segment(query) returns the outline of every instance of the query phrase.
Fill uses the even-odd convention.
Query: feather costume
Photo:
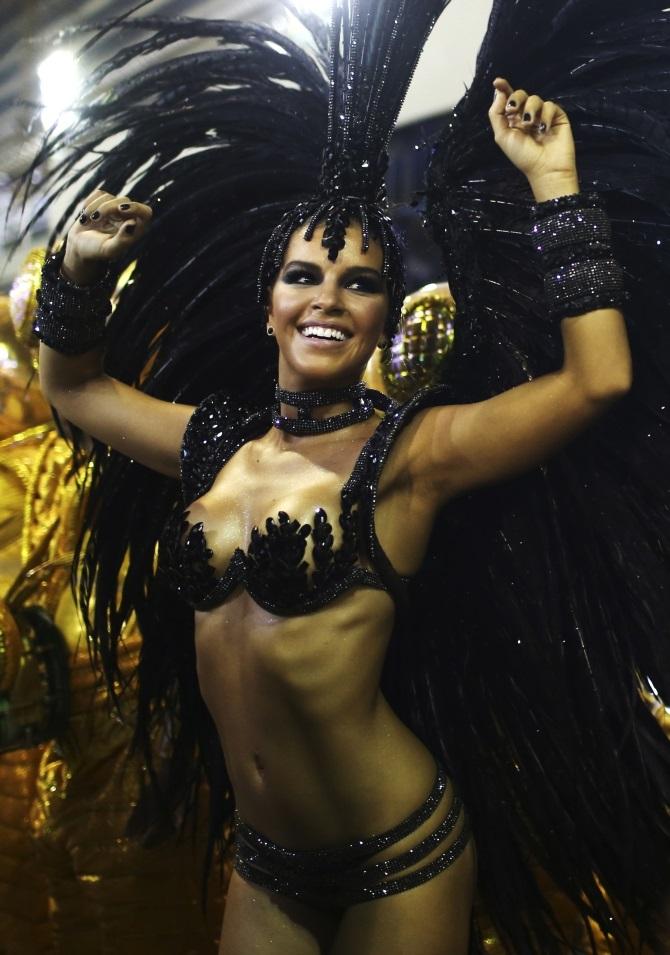
[[[389,139],[425,39],[448,0],[396,0],[382,5],[363,0],[337,0],[328,35],[317,17],[299,16],[313,39],[310,53],[276,31],[256,24],[184,18],[136,17],[71,30],[64,38],[92,32],[84,51],[116,36],[125,45],[92,72],[73,129],[48,137],[20,186],[29,191],[34,171],[47,169],[39,188],[44,198],[38,215],[71,186],[78,186],[55,231],[57,235],[88,193],[101,186],[112,193],[128,191],[149,201],[157,212],[154,227],[132,252],[137,260],[131,281],[123,288],[107,331],[105,371],[160,398],[194,403],[222,388],[242,406],[263,407],[271,401],[277,356],[264,333],[256,283],[261,265],[261,294],[271,280],[293,228],[304,223],[308,235],[322,215],[328,226],[328,248],[335,258],[352,216],[360,218],[364,234],[379,238],[384,248],[393,312],[399,313],[404,287],[399,249],[385,206],[384,177]],[[138,743],[144,747],[160,802],[137,812],[136,827],[154,839],[193,799],[201,760],[211,782],[213,831],[218,832],[232,805],[220,797],[227,784],[219,743],[197,688],[191,614],[155,572],[157,540],[179,495],[174,483],[103,447],[95,451],[85,535],[77,558],[81,605],[112,694],[116,693],[118,637],[124,622],[134,611],[144,635],[139,677]],[[182,42],[198,43],[198,49],[165,59],[163,54]],[[168,759],[154,768],[156,734]],[[146,68],[127,77],[128,67],[152,57]],[[129,562],[121,593],[116,582]]]
[[[428,215],[445,253],[459,308],[458,337],[443,389],[419,397],[401,417],[432,403],[482,399],[558,365],[560,337],[545,319],[527,231],[528,198],[523,183],[494,145],[485,121],[494,73],[520,75],[529,87],[560,99],[575,121],[582,179],[608,194],[620,253],[635,294],[630,327],[638,363],[635,393],[585,438],[539,472],[452,505],[437,525],[426,567],[414,582],[411,615],[400,616],[384,677],[384,687],[402,718],[447,762],[464,789],[478,839],[485,899],[515,953],[558,953],[560,931],[537,885],[531,862],[539,863],[584,912],[610,933],[621,951],[632,951],[616,903],[644,930],[668,871],[668,744],[639,696],[640,680],[647,677],[669,698],[662,628],[668,618],[667,555],[670,526],[663,476],[669,429],[664,397],[669,356],[661,302],[667,276],[662,254],[667,234],[667,178],[659,167],[667,152],[667,117],[651,106],[667,75],[667,17],[648,0],[632,14],[599,0],[541,3],[497,1],[472,86],[437,147],[430,174]],[[35,168],[65,145],[45,185],[48,202],[74,180],[83,183],[67,214],[96,186],[153,199],[160,223],[142,241],[132,282],[123,291],[110,326],[106,371],[161,398],[193,402],[222,387],[241,402],[268,404],[273,375],[253,285],[261,252],[276,222],[319,189],[322,150],[338,140],[329,121],[323,36],[310,56],[269,28],[216,21],[145,18],[103,28],[151,34],[108,59],[93,76],[92,87],[136,59],[187,38],[209,39],[211,48],[156,63],[83,106],[78,128],[45,145]],[[82,601],[112,688],[119,631],[134,609],[143,632],[138,736],[150,756],[152,735],[167,733],[170,755],[157,786],[166,819],[191,798],[202,759],[214,790],[213,825],[217,829],[231,808],[220,797],[226,782],[219,744],[197,689],[191,617],[155,574],[155,545],[177,493],[172,483],[106,449],[97,450],[80,571]],[[409,78],[417,50],[444,3],[398,2],[373,5],[354,88],[368,97],[354,108],[380,111],[375,89],[399,65]],[[360,7],[340,2],[333,48]],[[346,90],[344,59],[330,76],[331,86]],[[130,561],[121,595],[115,584],[125,560]],[[402,95],[382,114],[392,126]],[[114,152],[99,149],[113,135]]]
[[[437,142],[429,172],[427,218],[441,247],[459,312],[454,351],[445,373],[447,401],[481,400],[561,365],[562,339],[548,318],[530,238],[529,188],[497,148],[484,121],[495,76],[504,76],[563,105],[573,124],[582,189],[603,193],[613,224],[616,254],[626,271],[631,299],[626,315],[636,371],[633,392],[564,452],[527,477],[473,495],[450,507],[435,535],[432,580],[423,590],[426,623],[443,670],[425,669],[423,692],[435,705],[437,726],[459,728],[444,738],[479,833],[480,879],[487,902],[515,952],[560,951],[527,861],[532,856],[579,908],[609,934],[614,951],[632,951],[620,909],[644,936],[669,884],[670,747],[639,693],[650,685],[669,701],[670,517],[668,466],[670,447],[670,329],[667,318],[670,224],[670,18],[660,2],[624,3],[496,0],[472,84]]]

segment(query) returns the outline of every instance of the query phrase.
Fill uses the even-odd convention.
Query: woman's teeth
[[[312,338],[333,339],[337,341],[345,341],[347,336],[339,330],[321,326],[308,326],[299,330],[301,335],[308,338]]]

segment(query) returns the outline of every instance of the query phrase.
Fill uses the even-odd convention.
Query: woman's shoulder
[[[449,403],[447,389],[443,386],[423,388],[408,400],[401,403],[393,403],[388,409],[374,435],[374,457],[379,468],[383,466],[391,450],[400,436],[407,433],[408,429],[418,421],[423,413],[433,408],[441,407]]]
[[[181,477],[184,501],[190,502],[208,490],[219,471],[230,457],[255,434],[259,427],[265,426],[261,419],[267,416],[267,412],[253,409],[240,402],[228,393],[222,391],[211,394],[198,405],[192,415],[185,430],[181,451]]]
[[[412,398],[402,403],[393,402],[389,404],[382,419],[366,444],[357,469],[360,489],[364,497],[376,498],[382,476],[384,487],[394,483],[396,479],[402,480],[402,475],[407,469],[407,462],[404,458],[405,453],[411,453],[412,440],[412,431],[421,419],[423,413],[448,403],[447,389],[440,386],[423,389],[415,394]]]

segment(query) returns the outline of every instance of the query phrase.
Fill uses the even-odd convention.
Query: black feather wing
[[[48,137],[19,188],[30,189],[32,174],[39,169],[43,209],[65,195],[69,200],[56,230],[58,234],[93,188],[128,194],[154,206],[154,223],[132,254],[136,260],[132,277],[121,293],[108,329],[106,371],[163,399],[196,404],[207,395],[224,389],[240,401],[266,405],[272,396],[276,359],[265,334],[263,310],[257,303],[256,277],[264,245],[277,222],[290,207],[316,190],[327,125],[328,93],[322,35],[307,52],[273,29],[253,24],[183,18],[138,17],[71,31],[75,37],[91,33],[87,56],[104,37],[106,57],[92,68],[74,127]],[[219,743],[198,691],[195,667],[192,612],[175,597],[155,569],[156,544],[179,494],[176,484],[107,449],[97,447],[89,474],[88,503],[78,565],[81,600],[97,653],[113,692],[117,675],[116,646],[125,621],[135,612],[144,637],[139,677],[138,740],[150,759],[159,732],[161,750],[171,754],[157,789],[163,797],[163,823],[157,824],[156,808],[137,814],[136,825],[154,837],[193,793],[201,758],[209,771],[214,796],[212,822],[216,832],[229,805],[221,795],[226,785]]]
[[[616,252],[625,269],[632,300],[626,314],[636,364],[634,391],[595,427],[542,469],[504,486],[475,494],[448,509],[436,536],[436,556],[420,584],[429,644],[437,661],[422,689],[423,706],[466,789],[478,832],[482,881],[489,909],[514,952],[559,952],[556,927],[538,889],[532,863],[539,864],[586,916],[590,915],[625,951],[634,950],[620,907],[641,935],[653,933],[653,914],[668,887],[670,746],[640,697],[640,686],[651,683],[670,700],[668,641],[670,578],[670,512],[668,468],[670,457],[670,340],[667,307],[670,225],[670,20],[660,2],[623,3],[594,0],[496,0],[474,80],[436,144],[428,178],[428,220],[442,248],[459,311],[455,350],[444,376],[449,401],[478,401],[561,365],[562,344],[543,307],[541,281],[528,237],[530,193],[495,144],[486,118],[496,75],[562,103],[574,124],[582,187],[603,193],[613,222]]]

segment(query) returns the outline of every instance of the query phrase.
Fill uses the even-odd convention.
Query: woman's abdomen
[[[322,610],[302,617],[282,618],[266,614],[242,590],[216,612],[198,616],[196,632],[198,667],[202,693],[218,727],[240,814],[246,821],[278,842],[303,847],[336,844],[386,829],[421,802],[434,780],[435,762],[419,741],[392,712],[379,690],[380,675],[393,623],[393,605],[387,593],[360,588],[346,594]]]

